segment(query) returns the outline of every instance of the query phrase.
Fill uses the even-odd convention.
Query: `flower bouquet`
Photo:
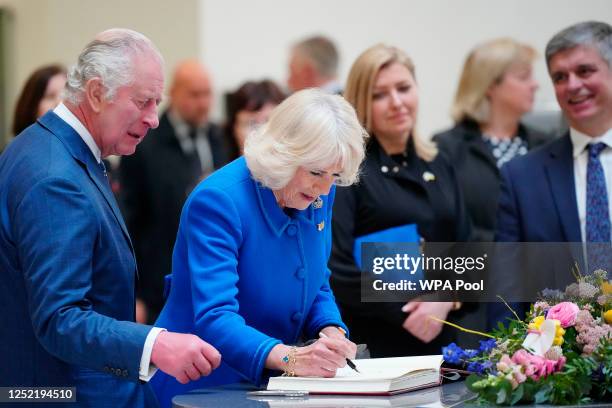
[[[605,271],[599,270],[592,275],[578,277],[578,281],[567,287],[565,292],[548,290],[543,291],[540,300],[532,305],[525,321],[520,320],[517,315],[506,325],[499,323],[498,328],[489,334],[478,333],[490,339],[481,341],[479,350],[462,349],[453,343],[442,349],[445,362],[458,365],[473,373],[466,380],[467,387],[478,394],[479,402],[501,405],[513,405],[519,403],[577,404],[592,401],[608,401],[612,399],[612,286]]]

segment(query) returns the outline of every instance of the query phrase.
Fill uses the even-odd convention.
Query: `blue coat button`
[[[292,317],[291,317],[293,321],[297,322],[301,321],[302,317],[302,313],[300,312],[297,312],[293,313]]]
[[[296,235],[297,231],[297,227],[294,225],[292,224],[287,227],[287,234],[292,237]]]
[[[301,267],[299,267],[296,271],[295,275],[298,279],[303,280],[305,275],[305,269]]]

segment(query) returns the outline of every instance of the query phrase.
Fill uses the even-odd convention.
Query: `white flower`
[[[544,357],[549,360],[558,361],[563,355],[562,350],[560,346],[553,346],[545,353]]]
[[[579,296],[582,298],[590,299],[597,295],[599,292],[599,288],[598,288],[593,285],[589,283],[581,283],[577,286],[579,286]]]

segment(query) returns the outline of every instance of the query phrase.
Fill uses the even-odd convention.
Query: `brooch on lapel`
[[[428,171],[425,171],[422,175],[423,180],[426,182],[431,182],[436,180],[436,178],[434,174]]]
[[[314,209],[318,209],[322,208],[323,204],[323,200],[319,197],[317,197],[313,203],[313,207]]]
[[[317,224],[317,227],[318,231],[322,231],[323,230],[325,226],[325,222],[323,221],[321,221],[321,222]]]

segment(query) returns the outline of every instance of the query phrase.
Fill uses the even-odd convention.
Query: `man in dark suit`
[[[207,121],[212,101],[212,89],[209,75],[202,63],[192,60],[181,62],[176,68],[170,90],[170,106],[161,118],[160,124],[140,146],[134,155],[122,158],[119,169],[121,202],[128,229],[134,239],[136,255],[140,276],[138,299],[143,302],[149,324],[154,322],[163,306],[164,276],[171,273],[173,248],[178,228],[181,211],[186,198],[199,181],[227,162],[228,153],[221,128]]]
[[[573,242],[600,243],[586,247],[587,258],[581,258],[581,254],[572,253],[564,270],[545,273],[541,282],[562,287],[573,280],[570,268],[573,261],[578,261],[582,272],[601,267],[610,269],[610,226],[611,222],[610,195],[612,191],[612,27],[606,23],[590,21],[573,25],[556,34],[546,46],[546,60],[558,102],[570,126],[570,131],[559,139],[507,164],[502,170],[502,188],[499,207],[496,240],[511,242]],[[604,249],[604,257],[588,254],[591,249]],[[522,282],[512,282],[517,286]]]
[[[113,29],[101,33],[86,46],[68,77],[65,102],[46,114],[19,135],[0,157],[0,324],[3,334],[0,343],[0,386],[75,386],[78,405],[92,407],[156,407],[155,398],[146,382],[158,368],[184,382],[206,375],[219,364],[220,356],[214,348],[195,336],[168,332],[161,329],[134,323],[134,289],[136,266],[130,238],[110,188],[101,159],[110,155],[132,154],[149,129],[158,126],[157,108],[163,89],[162,57],[149,39],[131,30]]]

